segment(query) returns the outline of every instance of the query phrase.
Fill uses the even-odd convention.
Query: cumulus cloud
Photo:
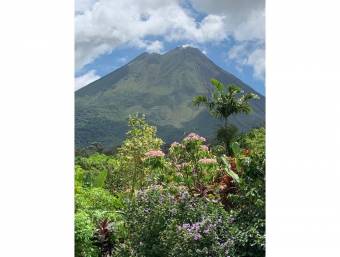
[[[157,40],[149,44],[146,48],[147,51],[150,52],[161,53],[161,52],[163,49],[163,43]]]
[[[236,40],[249,40],[258,39],[263,40],[265,35],[264,30],[264,25],[265,19],[264,15],[265,1],[263,0],[217,0],[213,1],[199,0],[191,0],[193,5],[195,9],[202,12],[211,14],[222,15],[225,17],[225,28],[228,32],[230,34],[234,36]]]
[[[97,75],[95,70],[90,70],[90,71],[83,75],[79,76],[75,78],[75,90],[77,90],[83,87],[100,78],[101,77]]]
[[[147,52],[152,53],[161,53],[164,47],[163,43],[162,42],[158,40],[152,41],[146,40],[142,40],[138,39],[138,40],[131,41],[130,44],[131,45],[136,47],[145,49]]]
[[[235,39],[236,43],[228,52],[228,57],[236,63],[238,69],[241,70],[243,65],[252,66],[254,72],[253,74],[256,79],[263,80],[265,71],[265,51],[264,47],[265,35],[265,0],[217,0],[213,1],[197,0],[192,0],[192,3],[195,9],[202,12],[217,15],[222,15],[224,18],[224,28],[230,36],[231,36]],[[250,47],[255,42],[255,47]]]
[[[251,43],[247,42],[244,42],[239,44],[234,45],[228,52],[228,58],[236,63],[236,68],[241,71],[244,66],[250,66],[253,70],[253,77],[259,80],[264,80],[265,72],[265,53],[264,46]]]
[[[265,72],[265,51],[263,48],[259,48],[252,52],[249,56],[246,64],[252,66],[254,71],[254,77],[261,80],[264,80]]]
[[[198,44],[203,45],[208,42],[220,42],[231,37],[236,41],[234,48],[230,49],[228,56],[241,68],[244,64],[253,67],[255,77],[259,79],[263,77],[260,66],[264,68],[265,13],[265,0],[216,0],[212,1],[200,0],[190,0],[193,8],[197,11],[205,14],[204,18],[198,22],[193,11],[184,6],[182,0],[94,0],[76,0],[75,32],[76,50],[75,54],[77,71],[100,56],[111,52],[116,48],[123,45],[141,48],[149,52],[161,53],[164,48],[164,41],[172,42],[185,41],[191,44]],[[240,52],[244,46],[250,42],[256,42],[256,48],[247,48],[245,53],[232,54],[236,51]],[[155,36],[159,40],[149,40]]]
[[[89,9],[77,14],[75,18],[76,60],[76,69],[78,70],[95,59],[99,56],[110,52],[115,48],[123,44],[127,44],[144,48],[148,51],[161,52],[163,48],[162,42],[156,40],[155,42],[145,41],[145,37],[152,36],[162,36],[166,41],[188,40],[201,43],[222,40],[227,36],[223,29],[224,23],[224,19],[223,15],[207,15],[202,21],[198,22],[180,5],[180,0],[141,0],[137,1],[131,0],[99,0],[91,5],[87,5]]]

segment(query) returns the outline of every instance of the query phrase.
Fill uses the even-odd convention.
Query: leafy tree
[[[155,150],[159,150],[163,142],[160,138],[157,138],[156,134],[157,130],[155,126],[151,126],[145,121],[145,115],[141,116],[137,115],[130,116],[128,122],[130,129],[127,133],[126,139],[124,141],[122,145],[118,150],[117,158],[120,162],[120,172],[122,172],[123,177],[129,190],[133,194],[136,189],[141,187],[144,181],[145,177],[145,167],[144,160],[146,156],[145,155],[148,151]]]
[[[226,85],[223,84],[216,79],[212,79],[211,82],[215,89],[211,96],[209,97],[201,95],[197,96],[193,99],[193,104],[196,106],[205,105],[213,117],[223,120],[224,122],[223,130],[219,132],[220,135],[224,134],[223,138],[223,144],[224,142],[226,152],[230,152],[229,146],[230,142],[230,136],[225,136],[225,134],[230,134],[233,130],[228,123],[228,118],[233,115],[240,114],[240,113],[249,114],[252,110],[249,101],[253,99],[260,99],[257,95],[253,93],[248,93],[244,94],[240,87],[232,84]]]

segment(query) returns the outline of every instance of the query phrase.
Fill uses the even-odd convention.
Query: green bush
[[[123,208],[123,202],[120,197],[113,194],[95,183],[86,183],[89,181],[83,174],[89,171],[84,171],[80,166],[76,166],[75,182],[75,232],[76,236],[75,241],[76,257],[98,256],[105,249],[104,245],[114,245],[114,241],[126,237],[125,232],[123,218],[121,211]],[[112,230],[113,236],[103,238],[102,234],[97,232],[103,231],[102,227],[105,223],[112,225]],[[94,181],[98,181],[98,175],[92,178]],[[103,186],[105,181],[103,180],[100,184]]]
[[[249,256],[256,257],[265,256],[265,130],[262,128],[259,129],[255,129],[242,137],[240,141],[242,146],[248,150],[246,155],[250,158],[241,158],[240,161],[242,169],[242,173],[240,177],[240,181],[237,193],[229,195],[229,199],[232,203],[232,209],[228,210],[233,220],[231,232],[235,239],[236,256],[245,257]]]
[[[98,153],[96,153],[88,157],[76,157],[76,169],[79,175],[78,180],[81,181],[82,186],[88,187],[92,187],[94,186],[99,187],[103,187],[112,192],[120,191],[123,186],[123,182],[121,178],[118,173],[119,162],[115,156],[110,156]]]
[[[137,197],[129,202],[126,212],[126,224],[129,236],[128,241],[118,246],[117,252],[122,252],[122,247],[133,256],[156,256],[225,256],[233,251],[233,241],[228,231],[228,215],[220,204],[207,201],[202,198],[197,198],[193,197],[186,191],[179,188],[165,189],[160,186],[154,186],[138,192]]]
[[[119,161],[119,168],[120,178],[122,179],[125,186],[125,190],[129,191],[133,194],[135,190],[140,188],[144,186],[146,175],[146,171],[144,161],[146,154],[150,151],[160,151],[160,148],[163,142],[160,138],[157,138],[156,133],[157,132],[156,127],[151,126],[145,122],[145,116],[134,115],[136,116],[130,116],[129,121],[128,121],[130,129],[127,133],[126,138],[120,148],[118,148],[118,152],[117,157]]]
[[[75,256],[78,257],[93,257],[98,256],[98,251],[96,247],[94,247],[93,242],[92,240],[94,235],[95,227],[92,222],[90,217],[87,213],[83,211],[80,211],[75,214]]]
[[[95,153],[87,157],[77,157],[75,169],[75,246],[76,257],[93,257],[110,255],[117,257],[161,257],[227,256],[238,257],[259,257],[265,255],[265,128],[255,129],[237,138],[236,142],[229,144],[233,157],[224,156],[225,150],[217,146],[207,146],[204,138],[193,133],[184,138],[181,143],[174,142],[171,146],[168,155],[161,151],[162,140],[156,136],[156,128],[147,124],[144,117],[132,116],[129,120],[130,130],[125,141],[114,156]]]

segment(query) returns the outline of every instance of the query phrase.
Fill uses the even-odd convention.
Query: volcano
[[[195,132],[212,140],[221,122],[211,117],[204,107],[197,108],[192,105],[193,96],[211,94],[213,87],[210,82],[213,77],[225,84],[235,84],[242,88],[244,92],[252,92],[260,96],[260,100],[251,100],[253,111],[250,115],[238,115],[230,117],[230,123],[234,124],[242,131],[246,131],[254,127],[263,126],[265,121],[265,97],[255,91],[235,76],[219,67],[197,48],[189,47],[178,47],[164,54],[143,53],[124,66],[93,82],[75,92],[75,142],[76,148],[87,146],[94,142],[100,143],[108,148],[120,145],[128,129],[127,120],[129,114],[138,113],[144,113],[149,123],[157,126],[159,136],[168,143],[182,138],[186,133]]]

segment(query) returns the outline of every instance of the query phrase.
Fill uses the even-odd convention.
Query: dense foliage
[[[179,142],[172,143],[170,147],[161,149],[163,142],[156,134],[156,128],[148,124],[143,116],[131,116],[129,120],[129,131],[124,142],[114,155],[106,155],[98,152],[90,155],[76,157],[75,176],[75,257],[95,257],[99,256],[172,257],[216,256],[247,257],[265,256],[265,132],[263,128],[255,129],[246,134],[236,137],[230,147],[232,154],[226,155],[223,146],[209,145],[206,139],[194,133],[189,133]]]

